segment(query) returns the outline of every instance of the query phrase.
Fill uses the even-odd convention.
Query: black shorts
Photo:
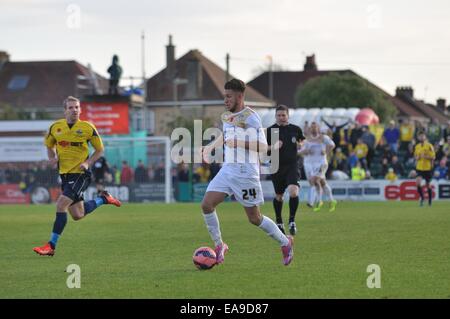
[[[298,164],[294,163],[295,164],[282,165],[281,163],[277,173],[271,175],[274,188],[276,194],[284,194],[286,188],[290,185],[295,185],[299,186],[300,172]]]
[[[62,174],[60,175],[62,183],[61,185],[62,193],[65,196],[73,200],[73,204],[84,200],[83,196],[83,192],[87,189],[91,182],[91,174],[88,170],[86,173],[76,173]]]
[[[418,176],[422,177],[428,184],[431,181],[432,177],[432,172],[431,170],[425,171],[420,170],[416,170],[417,174],[417,176]]]

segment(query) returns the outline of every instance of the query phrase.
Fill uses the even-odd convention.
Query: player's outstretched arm
[[[306,156],[310,154],[310,150],[306,147],[303,145],[301,149],[298,152],[298,154],[302,156]]]
[[[224,147],[223,146],[223,133],[220,134],[220,135],[216,137],[213,141],[202,148],[202,153],[205,154],[209,154],[215,149]]]
[[[268,145],[265,143],[261,141],[247,141],[239,140],[235,138],[236,139],[228,139],[225,143],[225,145],[231,148],[242,148],[246,150],[257,152],[267,153],[268,149]]]

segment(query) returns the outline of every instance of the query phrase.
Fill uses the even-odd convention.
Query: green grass
[[[319,213],[314,213],[302,204],[297,220],[299,231],[295,241],[295,258],[289,267],[282,266],[279,246],[262,231],[248,222],[242,208],[237,203],[223,203],[218,209],[223,237],[230,247],[224,264],[207,271],[199,271],[194,267],[191,257],[194,250],[203,245],[212,245],[197,204],[129,204],[119,208],[104,205],[85,219],[77,222],[70,220],[60,240],[56,255],[51,258],[36,255],[31,248],[48,240],[54,217],[54,206],[0,206],[0,298],[450,298],[450,202],[437,202],[431,207],[419,208],[416,202],[394,202],[366,203],[346,202],[339,204],[336,213],[328,213],[326,208]],[[66,285],[67,276],[66,267],[73,263],[81,266],[81,289],[69,289]],[[368,264],[378,264],[381,268],[381,289],[369,289],[365,283],[370,274],[366,272]],[[273,217],[271,202],[262,207],[263,214]],[[285,205],[284,216],[289,211]]]

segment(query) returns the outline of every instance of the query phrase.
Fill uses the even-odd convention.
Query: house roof
[[[427,104],[410,96],[399,94],[394,98],[404,103],[413,107],[425,117],[429,119],[432,119],[436,121],[440,124],[446,124],[450,122],[450,117],[446,115],[440,110],[435,106]]]
[[[201,87],[197,96],[188,98],[187,93],[186,85],[178,85],[178,100],[183,101],[195,100],[208,101],[223,101],[224,95],[223,89],[226,81],[226,71],[224,70],[197,50],[191,50],[176,61],[176,69],[177,77],[182,78],[188,78],[188,63],[193,61],[198,63],[201,71]],[[173,101],[173,85],[171,80],[166,77],[166,68],[165,68],[152,77],[147,82],[147,101],[153,102],[158,101]],[[246,101],[249,105],[254,104],[254,106],[273,106],[275,102],[269,99],[248,85],[245,92],[245,97]],[[230,79],[234,77],[230,75]]]
[[[309,70],[307,71],[277,71],[273,72],[273,99],[279,104],[283,104],[291,107],[296,106],[295,95],[297,88],[303,86],[309,79],[334,73],[339,74],[354,74],[354,72],[350,70],[321,71],[313,70]],[[251,86],[263,94],[269,96],[269,72],[264,72],[248,83]]]
[[[6,62],[0,70],[0,102],[10,104],[15,107],[32,108],[60,107],[63,101],[67,96],[71,95],[79,97],[93,92],[93,85],[89,79],[91,78],[91,70],[75,61],[58,61]],[[108,80],[94,72],[93,73],[101,91],[107,91],[108,85]]]
[[[371,86],[375,88],[379,91],[395,105],[401,115],[423,120],[432,118],[437,120],[441,123],[447,123],[450,118],[444,114],[441,110],[417,100],[413,99],[404,98],[400,96],[393,96],[361,76],[351,70],[325,70],[321,71],[315,70],[308,70],[304,71],[277,71],[273,72],[273,99],[279,104],[284,104],[291,107],[296,106],[295,95],[298,87],[302,87],[307,81],[315,77],[333,74],[350,74],[355,75],[369,82]],[[269,72],[265,72],[248,83],[260,92],[269,95]]]

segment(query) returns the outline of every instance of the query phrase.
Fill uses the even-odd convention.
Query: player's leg
[[[285,234],[285,230],[283,221],[282,216],[283,199],[284,193],[278,194],[280,193],[276,193],[273,202],[274,212],[275,210],[276,223],[280,230]]]
[[[326,180],[327,179],[322,178],[320,182],[325,195],[327,196],[330,202],[330,205],[329,212],[331,212],[335,211],[337,203],[333,196],[331,187],[329,185]]]
[[[223,243],[221,235],[220,226],[216,210],[217,205],[224,201],[224,200],[227,195],[226,193],[213,191],[206,192],[201,205],[202,210],[204,219],[209,233],[216,246]]]
[[[282,172],[278,171],[277,173],[272,175],[272,181],[275,192],[275,197],[273,200],[273,204],[276,220],[277,225],[281,231],[285,234],[285,230],[282,217],[283,199],[284,193],[286,189],[287,185],[286,186],[284,175]]]
[[[228,249],[227,244],[223,242],[221,234],[219,220],[216,211],[216,207],[222,202],[223,202],[227,195],[231,195],[233,193],[230,185],[232,184],[230,181],[231,172],[224,168],[222,168],[216,176],[211,181],[208,186],[201,204],[204,220],[210,235],[215,244],[216,260],[218,264],[222,263],[224,260],[224,256]]]
[[[426,184],[428,195],[428,205],[431,206],[432,204],[432,188],[431,183],[432,171],[428,171],[430,172],[427,172],[426,180]]]
[[[219,264],[223,262],[225,253],[228,251],[228,247],[226,243],[224,243],[222,239],[219,221],[216,211],[216,207],[226,198],[226,196],[232,194],[231,189],[229,186],[229,172],[224,168],[222,168],[209,184],[206,191],[203,199],[201,205],[204,220],[211,238],[215,242],[216,262]]]
[[[323,205],[322,197],[323,195],[323,190],[321,186],[320,179],[318,176],[313,176],[312,178],[312,182],[315,187],[316,192],[315,205],[315,206],[313,210],[315,212],[321,211],[320,210]]]
[[[57,243],[67,223],[67,215],[66,211],[73,201],[72,199],[64,195],[60,195],[57,200],[56,205],[56,215],[51,234],[50,239],[45,245],[38,247],[32,248],[37,254],[44,255],[53,256],[54,254]]]
[[[286,182],[289,195],[289,228],[290,234],[294,236],[296,234],[297,230],[295,222],[295,218],[299,205],[299,192],[300,186],[299,184],[300,174],[297,162],[289,167],[288,172],[286,178]]]
[[[291,235],[295,235],[297,231],[295,220],[297,209],[298,211],[299,201],[299,188],[298,183],[294,184],[290,184],[288,187],[289,198],[289,207],[290,211],[289,220],[289,230]]]
[[[308,179],[309,184],[310,186],[308,194],[308,201],[307,206],[313,209],[316,196],[316,189],[314,184]]]
[[[69,209],[69,213],[71,211],[72,217],[77,216],[82,216],[76,220],[77,220],[91,213],[99,207],[103,205],[113,205],[117,207],[121,207],[121,201],[113,197],[110,193],[105,190],[101,190],[95,199],[87,201],[83,201],[82,203],[76,206],[72,205]],[[72,209],[74,214],[72,214],[71,209]]]
[[[245,211],[249,220],[253,225],[257,226],[265,232],[271,237],[279,243],[281,247],[283,255],[283,261],[284,265],[288,265],[291,261],[293,257],[293,239],[291,236],[287,237],[281,231],[273,221],[269,218],[261,214],[258,206],[248,207],[244,206]]]
[[[72,187],[74,193],[76,198],[75,202],[83,202],[77,205],[72,205],[69,211],[74,219],[74,220],[78,220],[93,212],[97,208],[104,204],[110,204],[119,207],[121,206],[121,202],[110,194],[105,190],[101,190],[95,199],[87,201],[83,201],[83,193],[89,186],[91,182],[91,177],[90,173],[82,174],[75,182]]]
[[[213,191],[207,191],[205,195],[201,204],[203,215],[204,220],[211,238],[215,244],[216,260],[218,264],[223,263],[225,254],[228,250],[227,244],[223,242],[220,229],[220,225],[218,217],[216,211],[216,207],[224,200],[228,193],[223,192]]]
[[[421,185],[422,183],[422,177],[423,176],[419,175],[416,178],[416,182],[417,190],[419,194],[420,198],[420,206],[423,206],[423,203],[424,197]],[[419,173],[420,175],[420,172],[418,172]]]
[[[316,194],[315,193],[315,186],[311,181],[311,176],[312,172],[311,169],[311,165],[305,164],[304,163],[304,168],[305,176],[310,186],[308,194],[308,198],[307,205],[308,207],[313,208],[314,206],[314,202]]]

